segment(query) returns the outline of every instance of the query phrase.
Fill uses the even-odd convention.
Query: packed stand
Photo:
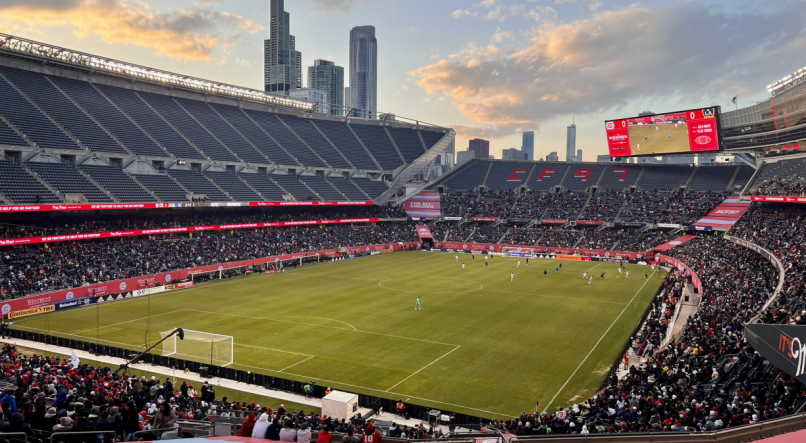
[[[581,233],[575,229],[565,229],[559,226],[543,225],[542,230],[543,234],[538,243],[539,246],[554,247],[569,248],[574,247],[576,243],[580,240]]]
[[[579,216],[580,221],[581,220],[613,221],[625,203],[626,197],[624,193],[617,191],[607,190],[593,194],[589,202]]]
[[[581,239],[577,247],[581,249],[604,249],[611,250],[620,237],[620,231],[613,229],[598,229],[596,226],[591,228],[587,228],[579,229],[581,235]]]
[[[468,192],[452,191],[448,190],[441,194],[441,206],[443,216],[458,217],[470,216],[474,213],[478,197],[478,193]]]
[[[648,314],[644,322],[632,339],[631,346],[635,354],[645,360],[652,358],[654,352],[660,348],[666,338],[668,330],[677,306],[680,302],[686,285],[686,275],[673,268],[666,276],[662,284],[662,290],[653,300],[648,310]]]
[[[529,219],[540,219],[543,214],[551,204],[552,198],[552,194],[548,192],[527,191],[521,194],[518,198],[512,211],[512,218]]]
[[[444,237],[447,242],[448,241],[462,242],[467,240],[474,232],[478,228],[478,223],[452,223],[450,224],[442,223],[436,226],[448,225],[439,229],[445,229],[447,226],[447,238],[443,234],[438,237],[441,241]]]
[[[487,224],[478,225],[478,226],[473,236],[470,241],[478,243],[497,243],[508,230],[508,226],[503,224],[494,226]]]
[[[512,227],[504,240],[505,244],[519,245],[532,246],[541,238],[544,233],[543,230],[537,229]]]
[[[806,187],[802,182],[788,183],[784,183],[779,177],[775,177],[772,179],[765,182],[752,192],[753,195],[780,196],[806,196]]]
[[[567,191],[554,194],[551,203],[542,215],[543,219],[577,220],[576,219],[588,199],[589,194],[584,192],[575,192]]]
[[[755,203],[729,233],[730,234],[756,244],[772,252],[782,263],[786,272],[784,285],[778,298],[761,316],[760,321],[767,323],[806,325],[806,298],[803,293],[806,288],[806,223],[806,210],[796,205],[762,204]]]
[[[619,243],[614,247],[618,250],[625,251],[641,252],[648,251],[677,237],[681,234],[673,234],[669,231],[647,230],[642,232],[640,228],[626,228],[621,230],[619,238]]]
[[[387,223],[375,226],[325,225],[288,228],[218,231],[212,231],[180,237],[149,237],[143,236],[103,241],[70,242],[13,247],[0,249],[0,297],[4,299],[16,298],[46,291],[89,285],[101,282],[219,263],[252,259],[284,254],[337,248],[347,246],[366,245],[418,240],[413,224]]]
[[[726,198],[726,193],[710,192],[693,192],[684,193],[676,191],[638,191],[631,196],[617,219],[623,222],[671,223],[689,225],[706,215]]]
[[[491,191],[482,195],[476,207],[474,212],[469,214],[472,217],[494,217],[506,219],[513,216],[512,208],[519,195],[514,191],[506,190],[504,191]]]

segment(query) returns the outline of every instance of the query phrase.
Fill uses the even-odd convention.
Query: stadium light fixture
[[[774,95],[777,93],[791,88],[806,81],[806,67],[803,67],[794,72],[767,86],[767,91]]]

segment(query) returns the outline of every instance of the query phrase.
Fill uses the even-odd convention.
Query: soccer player
[[[643,140],[647,141],[648,139],[648,135],[645,135],[645,139]]]
[[[517,268],[519,268],[521,263],[521,262],[519,259],[517,263]]]
[[[666,135],[668,136],[668,139],[670,142],[671,138],[671,134]]]
[[[675,129],[679,128],[678,127],[678,123],[675,123]]]
[[[529,261],[529,257],[526,257],[525,261],[526,259],[526,265],[528,265]]]
[[[602,272],[601,276],[600,274],[600,279],[604,279],[605,277],[605,272]]]
[[[485,255],[485,261],[488,261],[489,256],[487,255]]]
[[[625,271],[625,278],[628,278],[629,276],[629,271]]]
[[[648,280],[648,273],[645,273],[645,279]]]
[[[487,261],[485,261],[485,266],[488,267],[489,267],[489,262]]]
[[[548,270],[544,269],[544,279],[547,275],[547,271]]]
[[[415,308],[415,310],[421,310],[421,307],[419,295],[416,299]]]
[[[588,284],[592,284],[593,278],[592,274],[589,278]]]
[[[637,150],[640,151],[640,143],[638,143],[637,146]]]
[[[562,267],[562,263],[559,264],[559,268],[561,271]]]
[[[659,131],[659,126],[656,126],[655,130],[658,131]]]
[[[588,275],[587,271],[586,273],[585,271],[583,274],[583,279],[587,279]]]
[[[456,262],[458,262],[458,255],[455,256]]]
[[[472,260],[474,263],[475,259],[475,255],[472,255]]]
[[[559,274],[560,267],[558,266],[556,266],[555,269],[556,273]]]
[[[619,274],[623,273],[622,272],[622,267],[623,266],[619,265],[618,270]]]
[[[466,269],[465,268],[465,264],[463,261],[462,266],[462,270]]]
[[[511,282],[514,281],[514,273],[511,273]]]

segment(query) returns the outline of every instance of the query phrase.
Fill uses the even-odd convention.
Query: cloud
[[[502,51],[494,46],[485,47],[469,44],[454,54],[410,72],[416,83],[429,97],[447,97],[467,120],[487,126],[476,131],[503,131],[522,126],[539,127],[539,123],[574,113],[580,114],[610,111],[641,99],[685,101],[693,106],[710,105],[736,93],[747,96],[755,95],[775,76],[792,70],[806,49],[806,36],[802,24],[806,18],[806,9],[768,10],[765,14],[732,12],[690,1],[667,8],[648,8],[635,4],[620,10],[600,12],[587,19],[561,24],[546,21],[525,33],[529,43],[513,52]],[[659,46],[648,47],[646,42],[656,42]]]
[[[170,9],[164,12],[153,12],[149,4],[142,2],[134,3],[122,0],[5,0],[0,5],[0,14],[4,21],[22,23],[35,30],[45,27],[72,27],[76,39],[81,40],[96,37],[106,43],[116,45],[132,45],[155,49],[156,55],[184,61],[197,61],[211,62],[215,60],[214,51],[220,47],[231,46],[239,35],[224,35],[225,30],[234,29],[251,33],[264,29],[260,24],[249,19],[225,12],[214,11],[203,7],[196,7],[189,9]]]
[[[451,17],[456,19],[461,18],[467,16],[476,16],[477,14],[476,12],[472,11],[469,9],[457,9],[451,13]]]
[[[512,33],[508,31],[500,31],[500,29],[498,29],[491,37],[491,41],[498,43],[500,43],[506,39],[510,39],[512,37]]]
[[[364,1],[365,0],[312,0],[314,7],[313,9],[316,11],[340,11],[344,12],[349,11]]]
[[[241,66],[248,67],[246,68],[251,68],[251,63],[249,60],[238,58],[236,58],[235,63]]]
[[[500,18],[501,18],[501,14],[502,10],[501,6],[497,6],[496,8],[491,10],[486,14],[484,18],[487,20],[496,20]]]
[[[546,21],[555,21],[558,19],[558,15],[557,11],[553,8],[546,6],[539,6],[524,14],[528,18],[530,18],[537,22]]]
[[[483,7],[490,8],[494,6],[496,2],[496,0],[483,0],[476,6],[481,7]]]

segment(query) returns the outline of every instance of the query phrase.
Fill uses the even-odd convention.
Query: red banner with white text
[[[417,225],[416,228],[419,238],[424,239],[432,239],[433,237],[429,227],[425,225]]]

